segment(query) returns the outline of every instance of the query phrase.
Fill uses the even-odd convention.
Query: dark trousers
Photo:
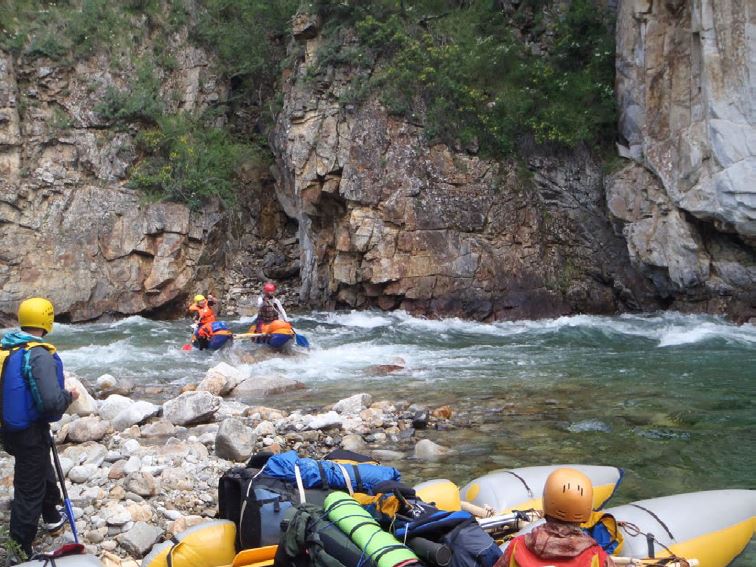
[[[14,479],[14,498],[11,506],[10,535],[22,548],[27,554],[31,555],[33,541],[36,536],[40,515],[47,522],[54,522],[59,520],[61,516],[56,506],[61,503],[61,497],[51,459],[51,442],[49,425],[45,423],[37,423],[22,431],[4,431],[2,440],[6,451],[15,458]]]

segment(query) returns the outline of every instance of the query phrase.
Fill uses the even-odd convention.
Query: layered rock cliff
[[[108,86],[121,85],[129,73],[110,73],[111,63],[102,56],[72,66],[53,61],[14,59],[8,54],[0,54],[0,240],[3,244],[1,277],[0,311],[11,315],[19,300],[32,294],[54,298],[58,313],[72,321],[94,319],[106,313],[132,314],[152,311],[184,295],[187,284],[197,282],[200,264],[207,261],[206,246],[222,219],[216,206],[194,214],[185,206],[173,203],[143,204],[141,194],[125,187],[129,168],[136,159],[135,130],[118,131],[109,127],[94,110]],[[224,87],[215,83],[205,54],[187,49],[175,72],[164,79],[175,82],[183,97],[174,103],[190,110],[207,103],[208,97],[223,97]]]
[[[634,162],[607,180],[607,196],[610,212],[619,222],[633,261],[653,282],[660,296],[675,308],[715,311],[726,310],[740,320],[756,315],[756,136],[755,122],[756,30],[753,2],[734,0],[703,0],[681,1],[637,0],[621,2],[617,25],[617,94],[620,110],[621,153]]]
[[[176,315],[184,312],[186,299],[195,293],[210,290],[221,296],[224,308],[250,301],[243,297],[256,292],[256,284],[264,277],[293,274],[286,252],[295,248],[295,241],[281,243],[291,232],[268,186],[272,181],[267,170],[243,167],[239,174],[241,191],[232,215],[214,199],[197,211],[176,202],[149,202],[143,192],[129,188],[129,180],[141,158],[137,141],[140,133],[154,126],[136,121],[114,124],[97,111],[110,92],[127,92],[134,85],[135,66],[150,48],[150,42],[119,54],[104,51],[73,63],[67,58],[55,60],[0,52],[0,243],[0,321],[11,325],[18,301],[33,294],[53,298],[59,320],[79,321],[134,314]],[[215,73],[213,55],[190,44],[186,28],[172,37],[173,47],[162,56],[174,58],[170,68],[154,67],[161,88],[156,95],[165,115],[197,115],[211,107],[222,107],[230,86]]]
[[[0,290],[0,312],[9,320],[20,298],[33,294],[52,296],[63,318],[74,321],[136,313],[177,314],[194,291],[212,289],[223,294],[230,311],[241,311],[263,278],[286,280],[296,287],[301,266],[301,303],[313,307],[401,308],[424,315],[456,315],[484,320],[670,308],[729,314],[742,321],[754,315],[756,280],[756,179],[753,92],[755,52],[753,6],[742,0],[628,0],[605,3],[617,11],[617,95],[620,113],[620,150],[626,165],[607,177],[600,159],[589,149],[565,150],[522,141],[518,157],[498,160],[481,156],[476,145],[430,143],[421,122],[389,114],[376,95],[354,104],[343,103],[359,69],[318,63],[325,37],[317,19],[300,13],[295,19],[289,66],[283,74],[283,104],[269,138],[276,165],[270,173],[258,166],[240,168],[237,204],[229,210],[212,201],[198,212],[178,203],[150,203],[128,183],[141,159],[137,136],[147,127],[136,119],[116,126],[96,110],[111,89],[124,90],[137,72],[136,63],[158,33],[126,55],[100,49],[75,62],[0,53]],[[226,102],[238,82],[217,73],[212,49],[197,47],[185,27],[173,32],[168,55],[176,62],[157,71],[164,112],[196,115],[210,106],[219,111],[216,123],[245,134],[258,127],[249,110]],[[516,14],[522,3],[501,1],[501,9]],[[542,47],[529,39],[534,54]]]
[[[611,229],[605,208],[600,165],[585,151],[566,152],[534,148],[525,152],[524,163],[487,160],[462,150],[428,143],[421,127],[390,115],[375,100],[355,108],[338,103],[353,77],[341,68],[330,68],[313,81],[308,72],[317,62],[321,37],[316,33],[317,21],[301,18],[295,30],[303,54],[284,87],[285,99],[272,139],[279,170],[278,196],[288,214],[298,220],[302,259],[302,298],[310,304],[335,306],[399,308],[426,315],[451,315],[481,319],[540,317],[580,312],[602,313],[656,307],[651,290],[630,265],[626,245]]]

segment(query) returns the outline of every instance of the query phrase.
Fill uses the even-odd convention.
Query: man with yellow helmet
[[[216,316],[212,306],[216,304],[216,299],[212,294],[208,293],[207,299],[204,295],[198,294],[194,296],[194,302],[190,305],[188,309],[195,322],[193,326],[194,331],[193,340],[196,346],[202,349],[206,348],[212,333],[212,323],[216,321]]]
[[[589,536],[579,526],[591,518],[593,491],[591,480],[580,471],[568,468],[561,468],[552,472],[546,480],[543,496],[543,505],[546,522],[531,531],[512,540],[495,567],[613,567],[614,563],[605,551]]]
[[[14,497],[11,507],[10,536],[27,555],[31,555],[40,515],[44,521],[44,527],[50,531],[56,531],[63,526],[64,520],[57,506],[61,499],[50,457],[51,439],[49,422],[59,420],[69,405],[80,394],[74,389],[68,392],[65,388],[63,366],[54,346],[39,340],[53,329],[54,310],[52,303],[44,298],[34,297],[21,302],[18,311],[18,320],[21,330],[5,334],[0,342],[0,359],[2,366],[0,377],[0,440],[6,451],[15,457],[14,482]]]

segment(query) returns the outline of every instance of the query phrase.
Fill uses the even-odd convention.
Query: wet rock
[[[246,399],[258,398],[270,395],[283,393],[305,388],[304,384],[294,379],[283,376],[270,376],[266,377],[249,377],[242,381],[233,391],[233,395],[239,397]]]
[[[450,405],[445,405],[432,410],[431,415],[436,418],[443,419],[450,419],[454,413]]]
[[[367,393],[359,393],[339,401],[333,406],[333,410],[341,414],[350,415],[358,414],[372,403],[372,396]]]
[[[415,444],[414,453],[415,457],[421,460],[434,461],[454,452],[450,449],[437,444],[428,439],[422,439]]]
[[[219,408],[221,403],[221,398],[213,395],[208,392],[187,392],[163,404],[163,414],[166,419],[175,425],[185,425],[203,422],[209,420]]]
[[[246,461],[250,457],[254,450],[257,437],[251,428],[247,427],[241,420],[234,418],[229,418],[222,422],[215,441],[215,452],[219,457],[238,462]]]
[[[423,429],[427,428],[429,416],[427,409],[421,409],[414,412],[412,416],[412,426],[416,429]]]
[[[395,462],[403,460],[405,457],[403,453],[396,451],[385,449],[376,449],[371,451],[371,455],[380,462]]]
[[[390,364],[384,364],[380,365],[374,365],[367,367],[364,371],[366,375],[371,376],[379,376],[391,374],[400,371],[404,369],[404,365]]]
[[[121,547],[134,557],[143,557],[161,537],[164,531],[161,528],[142,522],[137,522],[130,530],[117,539]]]
[[[207,391],[217,396],[222,396],[228,394],[244,380],[245,376],[236,368],[224,362],[222,362],[217,365],[209,369],[203,379],[197,387],[197,391]]]

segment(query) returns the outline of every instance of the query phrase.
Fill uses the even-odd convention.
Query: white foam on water
[[[304,356],[274,356],[264,361],[245,367],[251,375],[273,372],[283,374],[304,382],[314,382],[327,380],[352,379],[364,371],[377,365],[402,364],[409,368],[417,356],[417,349],[393,345],[382,345],[366,342],[339,345],[328,349],[313,348]]]
[[[92,344],[62,351],[59,353],[66,367],[74,371],[89,368],[111,367],[130,368],[145,363],[161,362],[170,359],[182,360],[186,357],[179,347],[166,349],[161,345],[160,349],[149,349],[132,345],[130,337],[102,345]]]
[[[154,325],[160,323],[138,315],[133,315],[116,321],[108,325],[112,328],[117,328],[133,326],[147,326]]]
[[[756,327],[751,325],[739,327],[734,325],[725,323],[703,322],[703,323],[684,325],[672,325],[659,330],[658,336],[659,340],[658,347],[667,347],[693,344],[714,339],[722,339],[728,342],[732,342],[756,345]]]

